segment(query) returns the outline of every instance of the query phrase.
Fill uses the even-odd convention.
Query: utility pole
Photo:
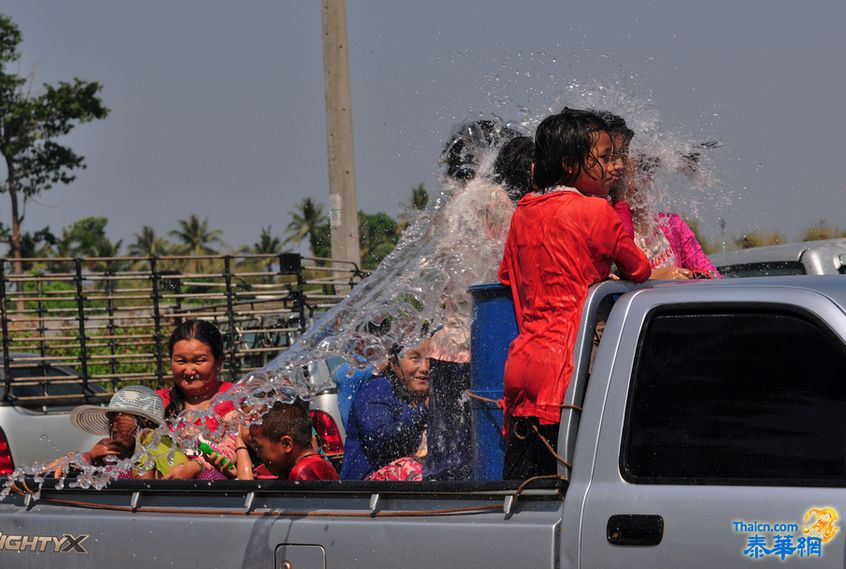
[[[332,258],[360,264],[357,204],[356,198],[352,124],[345,4],[345,0],[322,0],[323,49],[330,199],[330,219]]]

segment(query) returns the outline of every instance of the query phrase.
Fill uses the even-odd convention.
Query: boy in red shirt
[[[263,464],[254,469],[246,446],[240,443],[236,450],[236,466],[239,479],[333,480],[338,480],[339,476],[334,467],[312,448],[312,428],[308,413],[303,406],[296,403],[277,402],[262,418],[261,424],[250,425],[247,439]],[[242,428],[242,436],[246,434]]]
[[[572,373],[572,356],[584,301],[589,286],[608,278],[612,262],[616,264],[621,276],[636,282],[645,281],[651,275],[648,260],[627,234],[607,199],[609,190],[622,174],[622,162],[616,159],[612,142],[601,119],[591,112],[566,109],[560,113],[546,118],[536,129],[533,177],[538,192],[522,197],[512,218],[499,273],[501,284],[511,287],[519,333],[509,348],[504,380],[507,434],[504,479],[522,479],[556,472],[556,460],[543,443],[544,438],[554,449],[557,443],[561,404]]]

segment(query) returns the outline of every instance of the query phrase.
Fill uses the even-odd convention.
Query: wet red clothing
[[[332,465],[318,454],[314,454],[305,457],[301,459],[292,467],[287,480],[339,480],[339,474]]]
[[[499,280],[512,290],[519,334],[510,346],[505,368],[504,386],[506,411],[510,416],[537,416],[543,425],[560,422],[560,406],[571,375],[574,344],[588,287],[607,278],[613,261],[622,276],[636,282],[645,281],[650,275],[649,262],[625,231],[616,213],[605,199],[587,197],[570,188],[541,195],[530,194],[521,199],[513,216],[499,272]]]
[[[212,432],[217,431],[219,424],[217,418],[226,416],[230,412],[234,411],[234,405],[232,401],[224,401],[214,407],[214,411],[217,417],[212,416],[206,418],[206,427]],[[171,396],[170,388],[161,388],[155,392],[163,399],[165,409],[170,404]],[[231,382],[220,382],[216,395],[217,394],[229,391],[235,384]]]
[[[305,457],[299,460],[291,469],[286,480],[339,480],[339,474],[332,465],[318,454],[314,454]],[[283,477],[273,475],[264,464],[258,466],[253,470],[254,478],[258,480],[279,479]]]

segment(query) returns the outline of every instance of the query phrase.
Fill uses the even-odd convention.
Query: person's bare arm
[[[202,466],[197,460],[192,460],[180,465],[174,466],[168,474],[163,478],[168,479],[192,479],[199,475],[202,470]]]

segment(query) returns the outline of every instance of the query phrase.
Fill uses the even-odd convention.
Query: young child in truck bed
[[[95,466],[110,472],[118,479],[140,478],[145,479],[157,479],[167,475],[173,467],[186,463],[188,458],[179,450],[174,448],[173,442],[168,435],[157,435],[154,431],[164,423],[164,403],[156,393],[146,386],[127,386],[117,391],[107,406],[85,405],[75,407],[70,416],[71,423],[78,428],[90,433],[107,437],[100,440],[87,452],[79,453],[74,452],[52,462],[47,466],[57,478],[83,464]],[[118,467],[110,461],[130,459],[138,454],[132,468]],[[136,452],[142,446],[142,452]]]
[[[510,346],[505,368],[504,383],[507,439],[503,478],[512,480],[555,473],[556,460],[543,442],[556,446],[562,401],[572,373],[572,354],[588,286],[608,278],[612,262],[616,263],[621,277],[641,282],[650,276],[649,262],[625,231],[621,222],[607,200],[609,190],[622,174],[622,163],[613,159],[613,144],[601,119],[593,113],[565,108],[561,113],[548,117],[538,126],[535,139],[533,177],[537,192],[522,197],[512,218],[499,273],[500,282],[512,290],[519,334]]]
[[[308,413],[304,406],[297,403],[276,402],[270,410],[263,415],[260,423],[241,428],[236,453],[236,469],[238,479],[338,480],[338,474],[334,467],[312,447],[312,426]],[[244,443],[250,444],[262,463],[254,469],[247,447]]]

